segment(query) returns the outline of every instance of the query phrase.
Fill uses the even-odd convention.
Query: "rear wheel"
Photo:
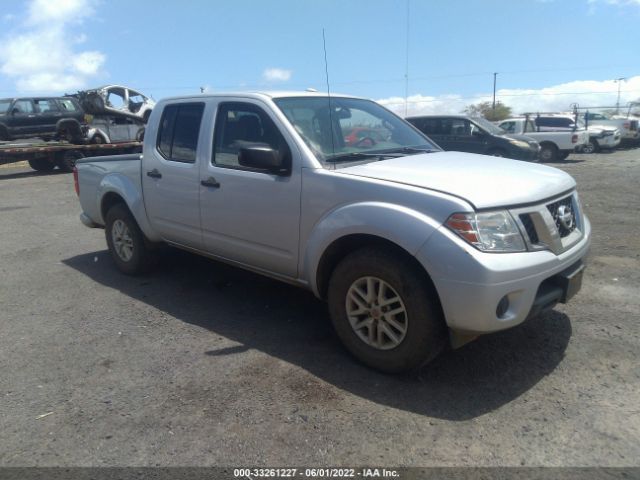
[[[590,139],[589,142],[582,147],[582,152],[585,153],[589,154],[596,153],[600,151],[600,148],[598,142],[594,139]]]
[[[124,204],[116,204],[107,211],[105,231],[107,244],[112,257],[118,269],[122,272],[129,275],[136,275],[148,271],[153,265],[155,261],[155,256],[149,247],[144,236],[132,214]]]
[[[548,162],[556,160],[558,157],[558,150],[556,146],[548,143],[543,143],[545,144],[541,144],[541,150],[540,148],[539,158],[541,162]]]
[[[33,170],[37,171],[48,172],[53,170],[55,166],[54,162],[46,158],[35,158],[37,159],[32,159],[28,161],[29,165]]]
[[[435,292],[424,272],[409,259],[402,255],[373,248],[365,248],[349,255],[341,261],[332,274],[329,286],[328,301],[333,325],[339,337],[348,350],[363,363],[384,372],[398,372],[416,369],[440,353],[446,345],[446,327]]]

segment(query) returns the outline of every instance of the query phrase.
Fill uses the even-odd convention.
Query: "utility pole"
[[[619,113],[620,100],[621,88],[621,82],[626,80],[626,77],[621,77],[615,80],[618,84],[617,100],[616,105],[616,115],[620,114]]]
[[[498,72],[494,72],[493,75],[493,101],[492,108],[494,116],[495,116],[496,100],[496,80]]]

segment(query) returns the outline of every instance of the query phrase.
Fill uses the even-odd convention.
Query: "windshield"
[[[470,119],[483,129],[492,134],[497,135],[503,135],[507,132],[501,128],[495,125],[489,121],[483,118],[479,117],[474,117]]]
[[[274,100],[292,125],[320,161],[324,163],[334,163],[340,161],[360,161],[364,159],[375,160],[377,155],[394,151],[406,154],[440,150],[435,144],[400,118],[373,101],[360,99],[335,97],[288,97]]]
[[[0,100],[0,113],[6,113],[12,101],[11,99],[4,99]]]

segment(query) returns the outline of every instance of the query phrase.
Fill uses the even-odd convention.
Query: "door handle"
[[[204,180],[201,181],[201,185],[208,187],[216,188],[220,188],[220,183],[213,177],[211,176]]]
[[[153,170],[147,172],[147,176],[151,177],[152,178],[161,178],[162,176],[162,175],[158,170],[154,168]]]

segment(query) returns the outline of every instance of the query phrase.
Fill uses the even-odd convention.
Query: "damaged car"
[[[137,91],[124,86],[116,85],[109,85],[79,92],[76,95],[85,112],[94,115],[101,115],[122,116],[140,119],[146,123],[155,105],[153,100]]]
[[[92,144],[123,143],[142,140],[144,134],[145,124],[141,119],[131,117],[115,116],[99,116],[87,115],[88,119],[88,127],[86,135],[88,143]]]

